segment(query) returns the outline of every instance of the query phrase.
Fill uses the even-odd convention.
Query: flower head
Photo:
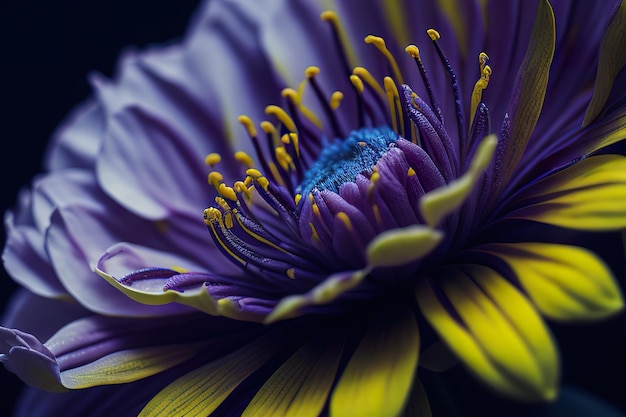
[[[447,3],[341,5],[326,11],[309,2],[283,2],[280,7],[215,0],[200,14],[183,44],[124,58],[118,81],[92,80],[98,94],[61,131],[48,159],[52,169],[23,200],[17,216],[8,214],[10,230],[5,256],[6,268],[34,294],[65,300],[71,321],[45,342],[21,330],[2,329],[4,364],[30,384],[53,391],[125,383],[145,389],[136,400],[144,415],[206,415],[234,410],[247,415],[395,416],[428,405],[418,377],[418,367],[439,368],[435,357],[450,353],[485,385],[506,396],[525,401],[550,400],[557,395],[559,364],[555,343],[540,315],[560,320],[603,318],[621,309],[623,302],[609,266],[593,251],[565,237],[565,230],[615,232],[626,227],[626,157],[599,152],[624,138],[624,109],[623,86],[624,57],[610,58],[614,47],[623,43],[624,6],[593,9],[603,24],[583,34],[558,20],[568,11],[575,19],[586,17],[587,7],[578,3],[554,8],[543,0],[534,6],[476,2],[459,14]]]

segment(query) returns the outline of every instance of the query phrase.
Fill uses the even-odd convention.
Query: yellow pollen
[[[257,134],[256,129],[253,122],[252,122],[251,118],[245,115],[242,115],[238,117],[239,124],[240,122],[246,129],[250,137],[256,137]]]
[[[233,188],[227,186],[223,183],[221,183],[220,185],[219,183],[218,191],[220,195],[234,202],[237,201],[237,197],[235,192]]]
[[[205,164],[210,166],[212,167],[219,163],[221,160],[221,158],[220,154],[216,153],[209,153],[205,158]]]
[[[205,224],[209,225],[213,223],[214,222],[220,221],[221,223],[221,212],[217,209],[213,207],[208,207],[210,208],[206,208],[203,212],[203,216],[205,223]]]
[[[362,93],[363,95],[364,89],[363,81],[356,75],[353,74],[349,77],[351,82],[356,89],[361,95]]]
[[[435,41],[439,39],[440,39],[440,34],[437,30],[433,29],[428,29],[427,32],[428,36],[432,39],[431,40]]]
[[[403,78],[400,71],[399,67],[395,59],[391,53],[387,48],[384,39],[377,36],[369,35],[364,38],[366,43],[374,45],[385,57],[389,63],[392,69],[394,76],[399,83],[403,85]]]
[[[284,147],[276,147],[275,150],[276,159],[282,168],[286,171],[290,169],[295,170],[295,166],[293,160]],[[286,136],[288,135],[283,135]]]
[[[241,181],[238,181],[234,183],[233,187],[235,191],[243,195],[244,195],[244,197],[249,199],[251,196],[251,190],[247,187],[245,183]]]
[[[416,174],[415,170],[411,167],[410,166],[407,172],[407,176],[409,177],[417,175]]]
[[[297,91],[292,88],[284,88],[281,93],[281,97],[288,98],[294,102],[294,104],[299,105],[300,103],[300,97]]]
[[[472,94],[471,98],[470,117],[469,128],[471,129],[475,116],[476,111],[482,99],[482,92],[487,88],[492,71],[490,66],[487,63],[489,58],[486,53],[482,52],[479,55],[479,61],[481,76],[475,84]]]
[[[306,78],[310,78],[309,79],[314,77],[320,73],[320,68],[316,66],[310,66],[305,69],[305,74]]]
[[[286,272],[287,276],[291,279],[295,279],[295,269],[293,268],[288,268]]]
[[[234,155],[235,159],[239,162],[246,166],[248,168],[252,168],[254,165],[252,158],[245,152],[243,151],[237,151]]]
[[[345,212],[338,212],[336,216],[336,218],[342,222],[348,230],[352,231],[353,229],[351,222],[348,216]]]
[[[330,103],[330,107],[334,110],[336,110],[339,106],[341,102],[344,97],[343,93],[339,91],[335,91],[331,96]]]
[[[302,197],[303,196],[299,193],[294,196],[294,201],[296,205],[299,203]]]
[[[217,188],[223,179],[223,177],[218,171],[214,171],[208,174],[208,183],[212,185],[217,189]]]
[[[391,115],[393,130],[399,134],[404,137],[405,136],[404,127],[404,117],[403,112],[400,101],[399,93],[397,87],[395,83],[391,77],[384,77],[384,84],[389,105],[390,117]],[[395,117],[398,116],[399,120]],[[400,125],[398,127],[398,121]]]
[[[382,87],[376,80],[369,72],[368,70],[363,67],[355,67],[353,70],[353,74],[357,76],[364,81],[371,87],[383,98],[387,97],[385,91]]]
[[[267,134],[268,134],[272,135],[273,139],[274,146],[277,146],[280,142],[279,136],[275,126],[271,123],[268,121],[264,121],[260,123],[261,129]]]
[[[405,50],[407,53],[407,54],[416,59],[420,59],[420,56],[418,47],[414,45],[408,45],[405,49]]]
[[[286,126],[288,130],[292,132],[296,132],[296,128],[295,124],[289,115],[285,111],[285,110],[278,106],[274,105],[268,105],[265,109],[265,113],[269,115],[275,115],[281,123],[282,123]]]

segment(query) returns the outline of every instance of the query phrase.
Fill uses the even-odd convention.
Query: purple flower
[[[594,232],[618,232],[626,227],[626,158],[605,150],[625,137],[623,50],[625,7],[607,2],[525,2],[406,2],[342,2],[331,12],[312,1],[213,1],[200,10],[182,43],[124,55],[115,79],[93,76],[94,96],[76,110],[54,136],[46,161],[48,169],[20,199],[16,210],[7,214],[6,269],[23,287],[0,330],[4,365],[34,387],[53,392],[89,388],[51,397],[31,390],[19,410],[27,416],[67,409],[84,416],[94,406],[134,415],[195,415],[400,416],[429,408],[417,366],[439,371],[458,361],[482,383],[504,396],[528,402],[555,399],[560,371],[556,345],[541,315],[562,321],[605,318],[622,309],[623,301],[609,264],[586,242]],[[46,402],[28,401],[44,395]]]

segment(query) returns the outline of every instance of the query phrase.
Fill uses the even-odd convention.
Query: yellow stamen
[[[292,132],[296,132],[296,128],[295,124],[289,115],[285,111],[285,110],[278,106],[274,105],[268,105],[265,109],[265,113],[269,115],[274,115],[278,118],[280,122],[284,124],[287,129]]]
[[[214,171],[208,174],[208,183],[212,185],[217,189],[222,181],[223,180],[223,176],[218,172]]]
[[[314,77],[320,73],[320,68],[316,66],[310,66],[305,69],[305,77],[309,79]]]
[[[295,269],[293,268],[288,268],[286,272],[287,276],[291,279],[295,279]]]
[[[205,158],[205,164],[210,166],[213,167],[221,161],[221,157],[220,154],[216,153],[209,153]]]
[[[350,80],[356,89],[360,94],[363,94],[364,90],[364,87],[363,82],[359,76],[353,74],[351,75],[350,76]]]
[[[284,147],[275,147],[275,153],[276,159],[282,168],[286,171],[290,170],[295,170],[295,166],[293,160]],[[286,136],[288,135],[283,135]]]
[[[228,204],[224,199],[220,197],[215,197],[215,201],[218,205],[223,211],[223,220],[225,223],[226,228],[230,229],[233,227],[233,223],[232,212],[231,208]]]
[[[312,232],[311,241],[315,243],[320,241],[319,235],[318,234],[314,226],[310,221],[309,224]]]
[[[302,104],[301,96],[302,92],[296,92],[294,89],[287,88],[282,91],[282,96],[292,101],[294,104],[302,114],[305,117],[318,128],[321,129],[323,128],[322,122],[320,120],[315,114],[315,113],[308,108]]]
[[[242,115],[238,117],[239,124],[240,122],[246,129],[248,133],[248,134],[251,138],[256,137],[257,134],[256,129],[253,122],[252,122],[251,118],[245,115]]]
[[[220,238],[215,229],[216,222],[222,229],[224,226],[222,219],[221,212],[217,209],[213,207],[208,207],[210,208],[205,209],[203,215],[205,223],[210,228],[212,233],[223,249],[234,259],[243,265],[247,265],[245,261],[234,253]]]
[[[242,151],[237,151],[234,155],[235,159],[239,162],[246,166],[248,168],[253,168],[254,164],[252,159],[246,152]]]
[[[417,46],[413,45],[408,45],[405,49],[408,55],[415,59],[420,59],[419,49]]]
[[[396,85],[392,78],[388,76],[384,78],[384,84],[389,105],[390,114],[392,121],[392,126],[395,132],[399,134],[404,137],[405,136],[404,127],[404,117],[403,112],[400,101],[399,93]],[[398,127],[398,121],[400,125]]]
[[[234,202],[237,201],[237,197],[235,192],[233,188],[227,186],[223,183],[220,183],[218,187],[218,193],[222,196]]]
[[[244,197],[245,198],[249,200],[251,197],[251,189],[247,187],[245,183],[241,181],[238,181],[234,183],[233,187],[235,191],[243,195]]]
[[[435,41],[439,39],[440,39],[440,34],[437,30],[433,29],[428,29],[427,32],[428,36],[432,39],[431,40]]]
[[[339,106],[341,102],[344,97],[343,93],[339,91],[335,91],[331,96],[330,105],[331,109],[336,110]]]
[[[264,121],[260,123],[261,129],[267,134],[271,135],[273,139],[273,142],[274,146],[278,146],[280,142],[279,136],[275,126],[271,123],[267,121]]]
[[[400,84],[404,83],[399,67],[395,59],[391,53],[387,48],[384,39],[377,36],[369,35],[364,38],[366,43],[374,45],[385,57],[389,63],[392,69],[395,78]]]
[[[387,97],[385,91],[382,87],[376,80],[369,72],[368,70],[363,67],[355,67],[353,70],[353,74],[357,76],[364,81],[371,87],[383,98]]]
[[[417,175],[416,174],[415,170],[411,167],[410,166],[407,172],[407,176],[409,177]]]
[[[331,11],[325,11],[321,13],[320,18],[325,21],[329,22],[332,26],[334,30],[337,35],[345,53],[348,64],[350,67],[354,67],[358,61],[356,54],[354,50],[345,33],[344,29],[338,16],[335,12]]]
[[[293,145],[296,152],[296,156],[300,156],[299,142],[299,138],[297,134],[295,133],[290,133],[289,135],[291,142]]]
[[[492,71],[491,72],[491,67],[487,64],[489,57],[483,51],[479,55],[479,61],[481,73],[481,77],[479,79],[475,84],[471,97],[470,120],[469,126],[471,130],[471,128],[475,115],[477,108],[481,101],[482,97],[482,92],[487,88]]]
[[[298,204],[302,197],[302,195],[298,193],[294,197],[294,201],[296,205]]]

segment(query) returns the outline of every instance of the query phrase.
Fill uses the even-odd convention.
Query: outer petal
[[[506,244],[502,243],[482,246],[477,249],[497,256],[506,262],[516,275],[517,279],[543,314],[554,319],[567,320],[575,319],[584,320],[607,317],[622,309],[624,304],[622,295],[608,267],[593,253],[583,248],[565,245],[541,243],[520,243]]]
[[[331,398],[330,407],[330,415],[334,417],[354,416],[365,417],[394,417],[399,415],[407,403],[417,365],[419,349],[419,334],[413,311],[407,308],[400,309],[384,314],[370,326],[353,355],[339,380]]]
[[[587,158],[543,180],[531,185],[516,198],[524,207],[515,211],[506,217],[533,220],[564,227],[582,230],[619,230],[626,227],[626,158],[618,155],[600,155]]]
[[[475,375],[494,389],[510,396],[529,402],[555,398],[558,373],[558,359],[553,342],[542,320],[529,301],[502,277],[492,270],[482,266],[472,265],[463,267],[463,271],[450,268],[443,270],[436,280],[424,279],[418,287],[417,298],[419,305],[426,318],[449,347]]]

